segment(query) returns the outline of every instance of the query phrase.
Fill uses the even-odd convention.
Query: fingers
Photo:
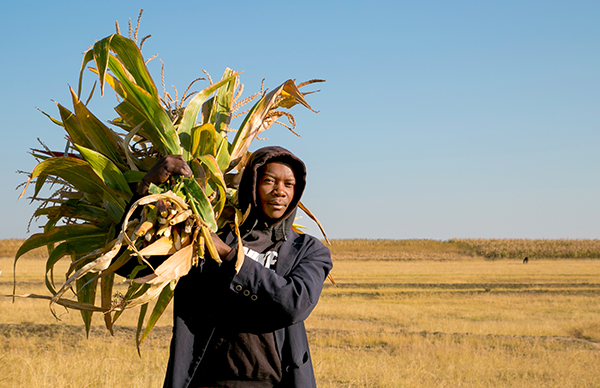
[[[165,165],[165,169],[172,175],[181,175],[187,177],[192,176],[192,170],[184,159],[181,155],[171,155],[164,157],[167,162]]]
[[[192,176],[192,171],[191,169],[181,155],[168,155],[160,158],[144,177],[144,180],[149,183],[153,183],[157,185],[164,183],[172,175],[179,175],[187,177]]]

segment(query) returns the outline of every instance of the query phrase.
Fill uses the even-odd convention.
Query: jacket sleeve
[[[246,256],[240,271],[230,277],[229,287],[222,300],[217,303],[221,306],[218,312],[217,320],[239,330],[259,332],[270,332],[303,321],[308,317],[316,305],[328,274],[332,267],[330,252],[320,241],[310,235],[295,235],[293,241],[286,242],[279,251],[277,267],[283,266],[284,270],[274,271]]]

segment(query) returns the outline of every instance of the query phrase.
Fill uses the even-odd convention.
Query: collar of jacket
[[[286,241],[289,235],[298,209],[294,207],[287,217],[271,225],[262,222],[260,218],[252,214],[247,219],[242,226],[241,235],[242,241],[255,230],[271,231],[273,242]]]

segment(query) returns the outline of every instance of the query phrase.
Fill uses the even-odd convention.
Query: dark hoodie
[[[306,171],[304,163],[288,151],[280,147],[266,147],[255,151],[243,172],[238,191],[238,199],[240,207],[245,213],[250,207],[250,213],[240,229],[246,256],[273,270],[276,266],[279,247],[287,238],[295,217],[296,209],[305,187]],[[219,325],[210,341],[204,361],[200,365],[190,386],[213,386],[237,388],[272,388],[282,380],[282,368],[275,341],[274,332],[262,333],[238,332],[235,327],[231,328],[224,325]],[[284,163],[292,169],[295,179],[294,194],[283,216],[274,222],[263,215],[258,196],[258,185],[266,165],[275,162]]]

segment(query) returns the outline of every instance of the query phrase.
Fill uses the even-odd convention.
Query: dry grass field
[[[546,258],[534,255],[527,265],[519,257],[528,249],[520,247],[512,257],[492,260],[484,257],[473,247],[482,245],[480,240],[443,242],[428,240],[342,240],[333,242],[334,278],[338,286],[326,283],[320,303],[307,322],[314,364],[319,387],[600,387],[600,260],[585,258],[576,253],[564,253],[565,258]],[[114,337],[108,334],[99,316],[87,340],[77,312],[65,313],[59,323],[50,315],[47,301],[19,299],[13,304],[11,298],[0,298],[0,387],[161,387],[166,362],[170,332],[170,315],[163,316],[149,339],[143,343],[141,359],[136,353],[134,335],[137,315],[134,311],[122,316]],[[20,260],[17,267],[17,293],[46,293],[43,283],[44,260],[34,254]],[[12,257],[1,257],[0,262],[0,296],[12,293]],[[583,251],[598,242],[588,241],[574,248]],[[532,242],[536,252],[542,252],[538,242]]]

